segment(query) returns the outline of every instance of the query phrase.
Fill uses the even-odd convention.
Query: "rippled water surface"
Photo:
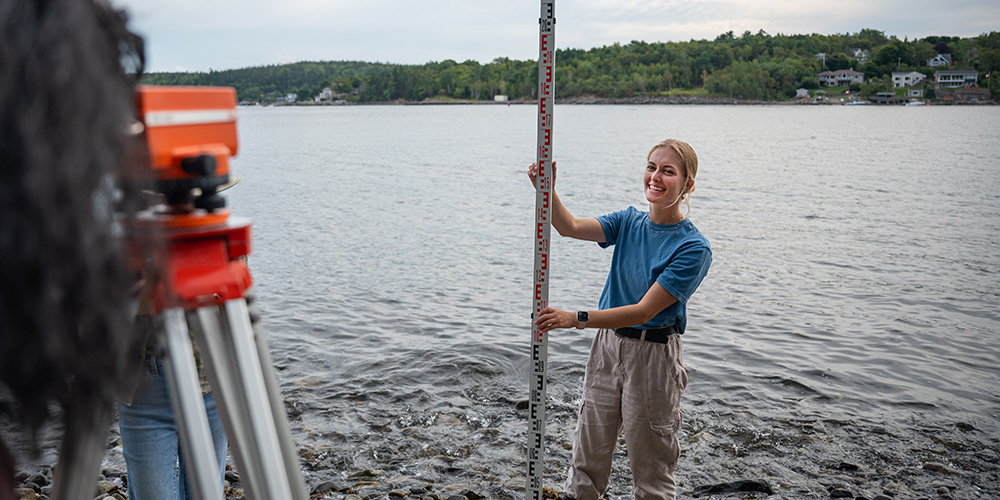
[[[1000,109],[991,107],[589,106],[556,106],[554,154],[559,166],[557,190],[574,215],[595,216],[632,205],[644,207],[640,180],[650,145],[668,136],[687,140],[699,154],[700,168],[690,217],[712,242],[715,260],[709,276],[689,304],[689,327],[684,339],[690,384],[684,398],[684,452],[678,473],[684,497],[698,484],[764,476],[791,497],[807,497],[843,473],[843,461],[875,476],[917,470],[927,461],[940,461],[962,475],[956,498],[1000,495],[993,481],[1000,425]],[[535,106],[389,106],[240,109],[240,152],[232,167],[243,182],[227,193],[234,211],[255,221],[252,271],[309,484],[365,469],[441,483],[472,476],[520,496],[527,415],[517,403],[526,398],[530,324],[534,191],[524,172],[535,156]],[[591,331],[557,331],[550,336],[546,484],[558,486],[565,468]],[[553,243],[550,303],[564,309],[596,308],[612,250],[557,237]],[[627,462],[619,453],[611,496],[629,497]],[[870,488],[902,489],[881,483]]]

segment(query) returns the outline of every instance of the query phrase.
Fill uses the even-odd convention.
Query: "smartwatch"
[[[578,329],[582,329],[586,328],[586,324],[589,320],[589,313],[586,311],[577,311],[577,319],[578,325],[575,327]]]

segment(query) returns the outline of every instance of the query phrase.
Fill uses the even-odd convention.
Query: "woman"
[[[680,451],[678,437],[681,421],[679,399],[687,385],[680,336],[686,329],[686,303],[708,272],[712,260],[710,244],[681,210],[682,201],[688,205],[695,186],[698,159],[690,144],[670,138],[655,145],[648,154],[643,186],[650,210],[644,213],[632,207],[596,218],[576,218],[566,209],[553,189],[552,224],[561,235],[599,243],[602,248],[615,245],[611,268],[596,311],[565,311],[550,307],[542,310],[535,322],[543,332],[558,328],[598,328],[587,364],[582,402],[573,444],[572,461],[564,488],[566,496],[579,500],[599,500],[607,489],[617,436],[624,430],[637,500],[675,499],[676,493],[674,474]],[[533,184],[537,178],[537,164],[532,164],[527,173]]]

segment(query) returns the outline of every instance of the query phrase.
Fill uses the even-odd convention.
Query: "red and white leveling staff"
[[[554,0],[541,0],[539,59],[539,94],[537,152],[538,173],[536,183],[536,203],[533,301],[534,305],[533,319],[548,305],[548,276],[550,237],[550,205],[553,180],[552,143],[555,50],[554,35]],[[532,322],[530,391],[529,398],[529,423],[527,457],[528,466],[526,491],[528,500],[542,500],[543,490],[546,383],[547,334]]]

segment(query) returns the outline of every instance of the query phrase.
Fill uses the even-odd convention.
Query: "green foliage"
[[[712,40],[660,43],[636,41],[589,49],[557,49],[555,81],[556,96],[627,97],[645,95],[668,95],[680,91],[748,99],[780,100],[793,96],[797,88],[816,88],[820,71],[852,68],[865,74],[867,90],[873,93],[896,70],[914,70],[933,73],[925,63],[937,53],[935,46],[952,50],[957,69],[973,68],[982,73],[1000,71],[1000,32],[992,32],[973,38],[938,36],[904,42],[871,28],[852,34],[773,35],[763,32],[724,33]],[[513,100],[537,98],[538,63],[499,57],[485,65],[473,60],[458,62],[451,59],[419,65],[402,65],[348,61],[306,62],[203,73],[153,73],[145,75],[143,83],[178,85],[222,85],[235,87],[241,100],[270,103],[294,92],[303,100],[311,100],[327,86],[341,99],[364,102],[419,101],[427,99],[488,100],[501,93]],[[869,61],[863,64],[854,57],[856,48],[869,51]],[[817,52],[826,54],[825,62],[816,58]]]

